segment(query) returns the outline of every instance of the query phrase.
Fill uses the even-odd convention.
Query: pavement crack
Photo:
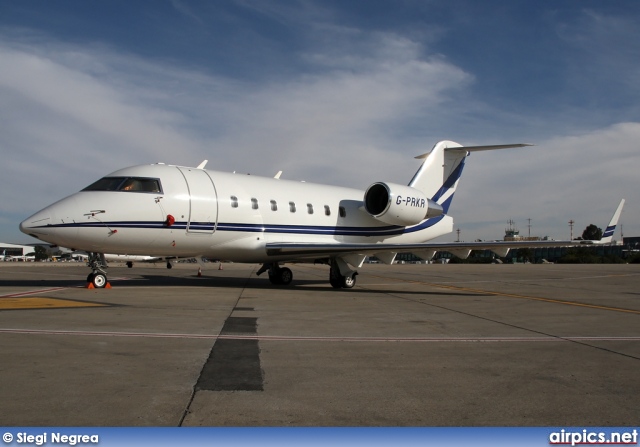
[[[425,302],[417,299],[401,296],[397,294],[386,292],[381,292],[388,296],[395,298],[417,303],[423,305],[432,307],[456,313],[470,317],[510,327],[532,333],[565,341],[617,355],[629,358],[636,360],[640,360],[640,357],[595,345],[569,337],[565,337],[553,334],[498,320],[473,314],[459,310],[453,309],[448,307]]]

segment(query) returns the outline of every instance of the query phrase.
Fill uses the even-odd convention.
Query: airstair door
[[[211,234],[216,230],[218,210],[218,206],[217,195],[214,183],[208,173],[202,169],[180,167],[179,169],[182,173],[186,181],[189,190],[190,210],[189,219],[186,230],[188,234]]]

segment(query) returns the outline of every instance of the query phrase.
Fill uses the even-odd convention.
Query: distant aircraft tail
[[[466,158],[470,152],[531,146],[530,144],[517,144],[482,146],[469,146],[465,147],[452,141],[445,140],[437,143],[430,152],[414,158],[425,160],[410,182],[409,186],[420,190],[429,198],[442,206],[444,213],[448,213],[449,208],[463,170]]]
[[[603,233],[602,237],[598,243],[608,243],[612,242],[613,236],[625,202],[625,199],[622,199],[611,220],[609,224]]]

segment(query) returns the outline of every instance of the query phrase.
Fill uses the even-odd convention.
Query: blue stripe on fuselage
[[[216,231],[259,232],[279,234],[333,235],[338,236],[383,236],[396,235],[416,232],[430,227],[441,221],[444,215],[428,219],[414,226],[407,227],[397,226],[371,227],[312,226],[296,225],[278,225],[235,223],[217,223]],[[168,228],[164,222],[134,221],[117,221],[119,222],[81,223],[71,223],[41,226],[37,228],[105,228],[109,229],[120,228],[145,229],[187,229],[188,222],[177,222]],[[214,230],[214,224],[208,223],[191,222],[188,227],[193,230],[210,231]]]

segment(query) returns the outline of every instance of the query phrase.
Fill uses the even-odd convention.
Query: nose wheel
[[[108,283],[106,271],[107,266],[106,261],[104,254],[100,253],[89,253],[88,266],[92,269],[92,273],[89,274],[87,278],[87,283],[91,284],[95,288],[105,288]]]
[[[97,272],[99,273],[92,273],[88,275],[87,279],[87,283],[93,284],[92,285],[96,288],[103,288],[106,286],[107,282],[107,276],[103,273]]]

